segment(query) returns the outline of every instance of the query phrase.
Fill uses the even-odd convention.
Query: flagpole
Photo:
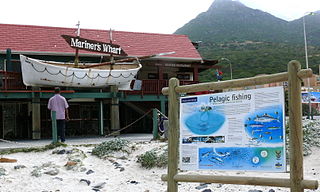
[[[79,50],[77,47],[76,50],[74,64],[75,67],[78,67],[79,61]],[[77,25],[76,23],[77,29],[77,37],[80,37],[80,22],[79,20]]]
[[[303,27],[304,37],[305,53],[306,69],[308,69],[309,68],[308,57],[307,40],[306,34],[305,19],[306,14],[304,14],[303,19]],[[312,117],[311,99],[310,90],[310,78],[307,78],[307,84],[308,100],[308,105],[309,109],[308,114],[308,119],[311,119]]]

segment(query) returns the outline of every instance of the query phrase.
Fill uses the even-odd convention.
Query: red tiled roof
[[[64,53],[75,53],[74,49],[70,48],[66,42],[60,35],[67,35],[76,36],[76,28],[66,28],[42,26],[22,25],[4,24],[0,24],[0,52],[4,52],[7,48],[11,49],[13,53],[16,52],[54,53],[58,55]],[[201,60],[201,57],[198,52],[192,44],[189,38],[185,35],[166,34],[144,33],[131,32],[117,31],[113,31],[112,35],[114,43],[120,45],[125,52],[130,56],[142,56],[174,51],[175,54],[164,56],[163,57],[177,58],[194,59]],[[88,39],[105,42],[109,42],[109,31],[105,30],[87,29],[81,29],[81,37]],[[98,53],[79,50],[79,53],[87,53],[96,54]]]

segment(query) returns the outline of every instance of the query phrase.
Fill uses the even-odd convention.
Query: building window
[[[177,78],[180,80],[190,80],[191,78],[190,79],[190,74],[177,74]]]
[[[148,79],[159,79],[159,75],[156,73],[148,73]]]

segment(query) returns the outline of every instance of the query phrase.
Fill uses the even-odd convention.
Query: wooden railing
[[[26,89],[26,87],[23,83],[22,78],[22,74],[19,72],[13,72],[1,71],[0,69],[0,90],[17,90]],[[141,90],[128,91],[124,91],[126,94],[131,95],[146,95],[161,95],[161,91],[163,87],[168,87],[168,80],[142,80],[141,85]],[[182,85],[186,85],[195,84],[199,82],[197,81],[180,81],[181,86]]]
[[[163,94],[161,92],[162,88],[167,87],[168,87],[168,80],[142,80],[141,85],[141,90],[125,91],[124,92],[129,95],[148,95],[152,94],[155,95],[159,95]],[[198,81],[180,81],[180,84],[183,85],[187,85],[199,83]]]
[[[286,187],[291,189],[291,192],[302,192],[306,189],[318,190],[318,180],[305,180],[303,169],[303,142],[301,94],[301,85],[302,79],[312,77],[312,69],[307,69],[301,70],[301,66],[299,62],[295,61],[291,61],[288,65],[288,72],[260,76],[226,81],[201,83],[193,85],[181,85],[178,79],[174,78],[170,79],[169,86],[162,90],[163,95],[168,95],[168,115],[170,129],[168,129],[168,163],[167,174],[162,175],[161,179],[167,182],[167,191],[172,192],[178,192],[178,182],[216,183],[228,184],[247,185],[273,186],[278,187]],[[178,171],[179,157],[183,154],[179,154],[179,147],[181,138],[179,138],[180,124],[179,119],[180,113],[179,108],[180,94],[185,93],[227,89],[240,87],[261,85],[279,82],[283,82],[288,80],[289,135],[289,140],[290,178],[260,177],[247,177],[239,176],[217,175],[206,175],[185,173]],[[193,154],[195,158],[197,154]]]
[[[19,72],[15,72],[1,71],[0,69],[0,90],[16,90],[26,89],[26,87],[23,83],[22,78],[22,74]]]

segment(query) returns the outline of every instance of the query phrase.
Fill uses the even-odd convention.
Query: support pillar
[[[193,69],[193,81],[199,81],[199,70],[198,67],[199,69],[198,65],[195,65]]]
[[[56,113],[56,111],[51,111],[52,128],[52,143],[55,144],[58,142],[57,129]]]
[[[289,129],[290,161],[290,170],[291,192],[303,192],[304,190],[302,186],[303,176],[303,139],[302,120],[302,116],[301,93],[301,80],[298,76],[297,73],[301,70],[301,66],[299,62],[295,61],[291,61],[288,66],[288,81],[289,115]]]
[[[166,114],[166,103],[165,98],[164,98],[160,100],[160,109],[161,113]]]
[[[159,80],[163,80],[163,66],[159,66],[158,69],[158,76],[159,74],[158,78]]]
[[[179,153],[178,151],[179,147],[179,95],[175,90],[175,88],[179,86],[179,80],[176,78],[171,78],[169,81],[169,96],[168,94],[169,102],[169,110],[168,114],[169,120],[168,141],[168,162],[170,162],[170,164],[168,164],[168,173],[167,171],[168,178],[167,191],[170,192],[178,192],[178,185],[177,181],[174,180],[174,176],[178,173]]]
[[[100,100],[99,111],[99,135],[104,135],[104,120],[103,105],[103,100]]]
[[[33,92],[32,102],[32,139],[40,139],[41,137],[41,124],[40,117],[41,119],[40,106],[40,93],[38,92]],[[37,91],[41,89],[38,87],[32,87],[32,89],[33,91]]]
[[[119,110],[119,99],[117,97],[118,87],[113,85],[109,87],[111,88],[110,89],[113,94],[113,97],[111,99],[111,108],[110,112],[111,118],[111,132],[118,131],[120,128]],[[111,135],[120,135],[120,132],[115,132],[115,133]]]
[[[155,140],[159,138],[158,131],[158,113],[156,108],[153,108],[152,112],[153,110],[153,139]]]
[[[6,62],[4,68],[5,71],[13,71],[13,68],[11,60],[12,58],[11,53],[11,49],[8,48],[6,51]]]

